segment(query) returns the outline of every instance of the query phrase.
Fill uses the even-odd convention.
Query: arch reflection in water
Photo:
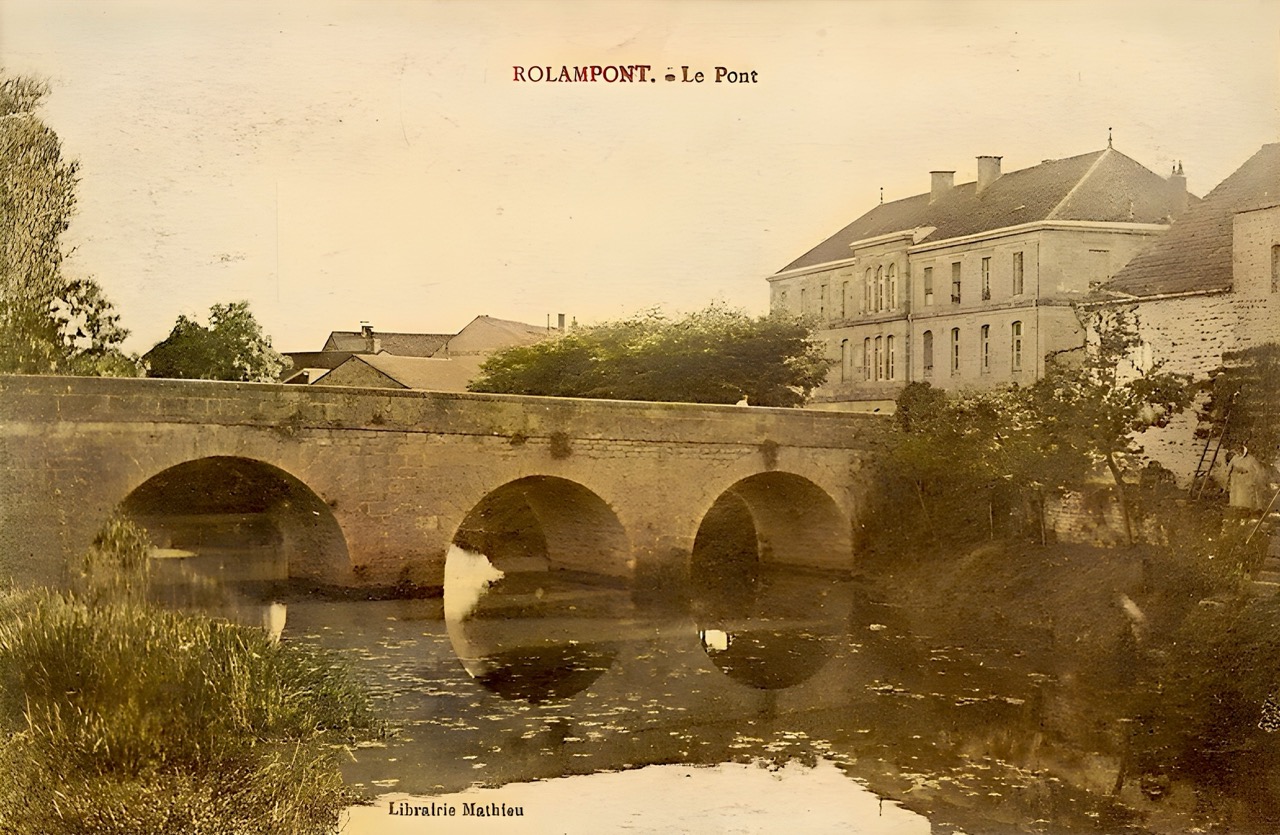
[[[328,505],[301,481],[285,471],[258,460],[229,456],[215,456],[188,461],[159,472],[134,489],[119,506],[125,515],[146,529],[154,547],[151,553],[152,594],[157,602],[178,608],[196,608],[249,625],[260,625],[275,639],[283,632],[286,611],[278,596],[289,580],[322,581],[347,569],[349,561],[345,538]]]
[[[446,557],[445,609],[446,625],[454,650],[467,672],[488,689],[505,698],[538,702],[569,697],[586,689],[611,666],[618,651],[617,630],[633,614],[627,579],[630,569],[625,533],[608,505],[591,491],[568,480],[533,476],[509,483],[488,494],[465,518]]]
[[[829,571],[847,558],[849,545],[833,501],[812,483],[788,474],[770,473],[743,480],[719,497],[704,518],[695,540],[690,569],[693,608],[702,647],[714,664],[734,680],[759,689],[779,689],[797,685],[815,675],[827,663],[836,634],[840,634],[852,605],[843,574]]]

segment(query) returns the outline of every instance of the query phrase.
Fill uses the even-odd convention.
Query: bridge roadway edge
[[[346,539],[350,563],[326,579],[343,586],[380,585],[407,578],[423,586],[442,583],[444,554],[466,514],[492,490],[519,479],[564,479],[595,493],[614,512],[627,536],[635,582],[660,585],[679,580],[701,520],[719,496],[741,480],[781,472],[810,483],[829,496],[849,532],[850,564],[888,433],[883,417],[812,410],[177,380],[0,376],[0,574],[21,583],[65,584],[102,521],[140,484],[170,467],[207,457],[228,456],[262,462],[295,476],[329,506]]]

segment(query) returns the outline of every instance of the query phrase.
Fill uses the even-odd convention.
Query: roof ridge
[[[1055,220],[1060,211],[1082,187],[1094,173],[1101,164],[1114,149],[1109,146],[1102,150],[1089,168],[1076,183],[1049,213],[1045,216],[1045,220]]]

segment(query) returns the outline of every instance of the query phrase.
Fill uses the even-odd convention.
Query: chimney
[[[931,190],[929,203],[934,203],[954,187],[954,171],[939,171],[930,171],[931,179]]]
[[[1178,161],[1172,170],[1168,180],[1168,208],[1170,216],[1175,218],[1186,210],[1188,203],[1188,195],[1186,185],[1186,179],[1181,161]]]
[[[980,194],[1001,176],[1001,156],[995,156],[985,155],[977,157],[977,182],[976,193]]]
[[[566,315],[563,313],[559,313],[557,319],[557,328],[559,332],[564,333],[566,328]]]
[[[379,353],[380,349],[380,340],[375,338],[373,329],[370,322],[360,322],[360,334],[365,343],[365,352],[373,354]]]

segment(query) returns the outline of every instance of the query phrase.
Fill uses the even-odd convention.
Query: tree
[[[1140,343],[1136,315],[1132,309],[1114,307],[1079,313],[1090,335],[1077,362],[1061,354],[1050,359],[1045,376],[1030,387],[1031,407],[1040,418],[1046,442],[1077,455],[1106,465],[1114,481],[1128,541],[1133,542],[1132,516],[1123,476],[1122,457],[1141,453],[1134,436],[1149,428],[1166,426],[1171,418],[1190,405],[1192,394],[1189,375],[1165,372],[1161,361],[1148,368],[1136,367],[1130,360]]]
[[[77,163],[63,159],[59,137],[37,117],[36,110],[49,89],[42,83],[26,77],[0,78],[0,372],[136,375],[136,364],[118,348],[127,334],[98,284],[89,278],[68,279],[62,272],[64,253],[60,237],[68,227],[76,206]]]
[[[183,315],[179,316],[169,336],[149,350],[143,357],[149,377],[158,377],[255,382],[275,381],[285,365],[285,359],[271,347],[271,342],[251,313],[247,302],[226,303],[211,306],[208,327]]]
[[[805,322],[777,315],[756,318],[716,303],[702,310],[672,321],[655,310],[627,319],[580,329],[557,338],[495,353],[482,364],[480,376],[469,385],[470,390],[484,392],[651,401],[734,403],[746,397],[753,406],[795,406],[804,402],[812,390],[824,381],[830,363]]]
[[[1141,452],[1134,439],[1138,432],[1165,424],[1190,403],[1191,393],[1188,376],[1164,372],[1160,364],[1148,369],[1135,368],[1129,360],[1139,343],[1136,318],[1131,310],[1112,308],[1080,315],[1092,335],[1083,348],[1049,358],[1045,376],[1027,388],[1011,387],[947,395],[922,383],[910,384],[899,397],[897,421],[902,432],[893,455],[899,471],[913,481],[925,519],[930,518],[926,495],[948,504],[953,515],[974,514],[982,506],[991,513],[991,500],[977,502],[1003,483],[1024,497],[1039,496],[1044,488],[1063,489],[1078,488],[1100,464],[1105,464],[1115,483],[1128,541],[1133,542],[1132,517],[1123,474],[1123,457]]]

